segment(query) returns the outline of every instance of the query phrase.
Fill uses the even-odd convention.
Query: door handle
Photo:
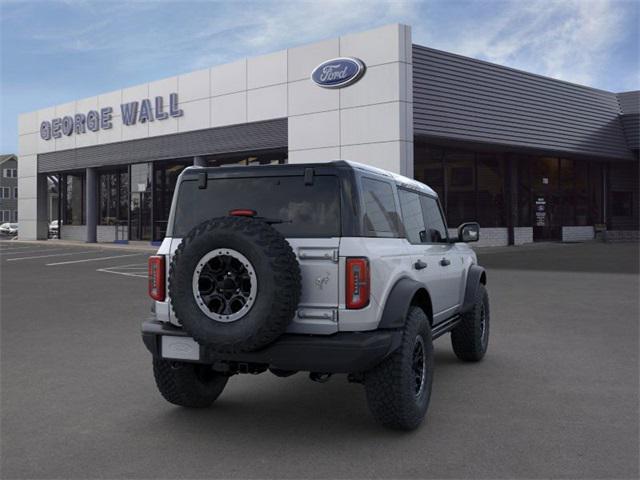
[[[414,263],[414,267],[416,270],[420,270],[423,269],[427,267],[427,263],[424,262],[420,260],[418,260]]]
[[[441,266],[446,266],[450,265],[451,262],[445,257],[443,257],[439,262]]]

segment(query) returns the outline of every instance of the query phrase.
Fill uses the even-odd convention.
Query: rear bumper
[[[238,354],[223,354],[217,353],[206,347],[200,346],[200,363],[212,364],[219,361],[265,364],[272,368],[284,370],[336,373],[353,373],[367,371],[383,360],[400,345],[402,332],[398,330],[377,330],[369,332],[342,332],[331,335],[306,335],[284,334],[277,341],[258,351]],[[142,338],[147,348],[154,357],[162,357],[162,335],[190,337],[184,330],[163,322],[149,320],[142,323]]]

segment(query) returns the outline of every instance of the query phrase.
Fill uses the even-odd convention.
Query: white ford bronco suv
[[[479,240],[478,223],[461,224],[456,237],[450,238],[436,193],[422,183],[386,171],[347,161],[336,161],[331,163],[211,168],[189,167],[180,175],[172,203],[166,238],[149,263],[149,295],[154,299],[153,318],[142,323],[142,339],[152,355],[156,385],[167,401],[185,407],[210,407],[233,374],[270,372],[282,377],[306,370],[312,380],[324,382],[334,373],[347,373],[350,381],[364,384],[369,407],[376,419],[386,426],[402,429],[415,429],[424,418],[430,399],[434,365],[432,341],[450,331],[454,353],[464,361],[479,361],[487,350],[489,331],[489,306],[484,269],[477,265],[476,255],[465,243]]]

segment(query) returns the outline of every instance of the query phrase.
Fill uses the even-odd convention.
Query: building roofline
[[[0,165],[1,165],[8,161],[13,160],[18,160],[17,155],[13,154],[7,154],[5,155],[0,155]]]
[[[413,46],[439,53],[449,55],[494,67],[532,76],[565,84],[577,87],[584,88],[603,93],[614,95],[617,93],[614,92],[590,86],[555,78],[532,72],[480,59],[448,51],[425,46],[419,44],[413,43]]]

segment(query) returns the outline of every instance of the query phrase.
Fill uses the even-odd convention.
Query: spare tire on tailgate
[[[173,310],[185,330],[199,343],[220,352],[246,352],[259,349],[274,341],[284,332],[294,315],[299,301],[301,290],[300,269],[296,258],[289,244],[283,236],[270,225],[261,220],[247,217],[222,217],[205,222],[193,228],[175,252],[169,274],[169,291]]]

